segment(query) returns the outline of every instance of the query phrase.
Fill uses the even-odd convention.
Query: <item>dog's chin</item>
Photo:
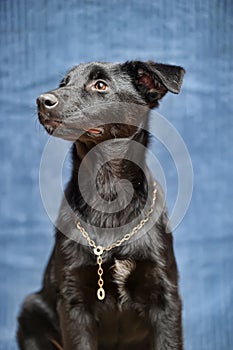
[[[75,142],[76,140],[80,138],[80,135],[82,135],[83,131],[79,130],[75,130],[72,128],[68,128],[63,125],[60,125],[56,127],[49,125],[44,125],[44,127],[48,134],[54,137],[63,139],[69,141]]]

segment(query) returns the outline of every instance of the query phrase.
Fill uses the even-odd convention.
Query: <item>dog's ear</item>
[[[157,63],[150,61],[146,62],[134,61],[123,63],[123,68],[131,77],[133,83],[137,89],[143,96],[150,107],[154,107],[158,106],[158,101],[169,91],[173,93],[178,94],[180,91],[185,70],[181,67],[172,65]]]

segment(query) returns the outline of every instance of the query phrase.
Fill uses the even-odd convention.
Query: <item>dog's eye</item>
[[[97,81],[94,86],[95,89],[99,91],[105,91],[107,88],[107,84],[105,82],[101,81]]]

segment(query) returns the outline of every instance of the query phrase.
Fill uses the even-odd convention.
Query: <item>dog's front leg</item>
[[[151,350],[183,350],[182,328],[181,311],[181,304],[179,300],[176,303],[172,302],[166,306],[164,310],[150,310],[150,318],[152,325],[153,331],[153,335],[151,343]]]
[[[82,304],[71,305],[68,301],[62,300],[59,304],[58,310],[60,319],[60,324],[62,333],[63,343],[63,350],[98,350],[97,331],[97,327],[96,322],[93,318],[88,312]]]

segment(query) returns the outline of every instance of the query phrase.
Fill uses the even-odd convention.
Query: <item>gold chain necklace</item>
[[[98,285],[99,287],[97,291],[97,296],[99,300],[103,300],[105,297],[105,291],[103,287],[104,283],[103,278],[102,279],[103,274],[102,261],[103,263],[102,256],[104,252],[106,252],[110,251],[116,247],[118,247],[123,243],[127,241],[139,230],[145,225],[148,221],[150,217],[153,212],[156,199],[156,195],[157,191],[156,187],[156,183],[154,181],[153,185],[154,189],[153,191],[152,202],[150,209],[147,214],[147,216],[139,222],[139,224],[134,227],[130,232],[124,235],[122,239],[117,240],[107,247],[101,246],[96,244],[94,240],[91,239],[88,233],[84,228],[78,220],[77,224],[76,224],[82,235],[87,241],[90,247],[93,248],[93,251],[97,258],[98,272],[99,279],[98,280]]]

